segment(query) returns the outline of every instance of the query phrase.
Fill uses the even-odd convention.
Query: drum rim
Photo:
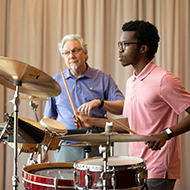
[[[70,178],[62,179],[51,177],[46,176],[38,175],[34,173],[30,173],[30,171],[34,171],[35,170],[37,171],[41,169],[61,168],[72,168],[74,172],[74,170],[73,166],[74,162],[55,162],[51,163],[45,163],[30,165],[25,166],[22,170],[22,178],[24,182],[29,183],[36,185],[39,185],[43,187],[55,187],[54,181],[58,179],[58,181],[66,181],[70,183],[74,183],[73,179]],[[50,180],[52,181],[45,184],[38,181],[43,179]],[[73,186],[66,186],[58,185],[57,188],[69,188],[73,189]],[[39,179],[36,181],[32,181],[33,178]]]
[[[140,160],[142,161],[134,164],[113,165],[107,165],[107,170],[110,171],[114,171],[112,170],[119,171],[128,169],[134,169],[132,170],[139,168],[144,168],[146,165],[146,161],[145,163],[144,159],[135,157],[123,156],[111,156],[113,157],[108,157],[108,159],[111,158],[111,159],[118,158],[128,158],[133,159]],[[82,163],[80,162],[91,160],[99,159],[102,157],[93,157],[95,158],[82,159],[78,161],[75,163],[74,164],[74,168],[77,169],[81,170],[98,171],[102,171],[104,167],[104,165],[95,164],[97,165],[95,165]]]

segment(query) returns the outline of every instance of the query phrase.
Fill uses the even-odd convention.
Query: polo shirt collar
[[[91,78],[92,74],[92,73],[91,69],[87,63],[86,62],[87,67],[86,71],[79,77],[78,76],[78,80],[80,78],[88,77],[86,78]],[[67,69],[65,75],[65,77],[66,79],[70,78],[74,78],[71,73],[69,69]]]
[[[146,78],[152,71],[156,66],[156,65],[153,60],[149,62],[144,68],[136,77],[135,72],[136,71],[133,71],[133,75],[132,80],[133,81],[137,79],[142,80]]]

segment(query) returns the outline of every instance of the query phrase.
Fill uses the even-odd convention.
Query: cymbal
[[[61,92],[61,88],[59,85],[53,78],[42,71],[25,63],[12,59],[6,57],[0,56],[0,84],[1,84],[11,89],[15,90],[15,82],[21,82],[21,86],[19,86],[19,90],[20,92],[34,96],[41,97],[53,97],[59,95]]]
[[[83,142],[79,143],[74,143],[66,144],[62,144],[62,146],[66,146],[79,147],[90,147],[99,146],[100,144],[101,143],[89,142]],[[105,144],[104,144],[105,146],[107,145]]]
[[[22,97],[18,97],[23,100],[34,101],[48,101],[50,100],[44,97],[39,97],[28,95],[30,96]]]
[[[108,136],[110,139],[109,141],[110,143],[115,142],[131,142],[148,141],[155,141],[159,139],[151,136],[136,135],[130,134],[120,134],[113,132],[115,133],[104,133],[96,134],[98,133],[92,134],[88,134],[72,135],[64,136],[59,139],[73,141],[82,141],[91,142],[100,143],[104,143],[108,142]]]

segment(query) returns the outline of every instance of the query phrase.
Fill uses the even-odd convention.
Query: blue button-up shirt
[[[69,69],[65,70],[63,73],[65,77],[70,93],[76,109],[84,103],[88,102],[95,99],[100,99],[112,101],[119,100],[123,100],[124,96],[123,95],[114,81],[110,75],[97,69],[92,68],[87,65],[87,69],[81,77],[76,78],[72,76]],[[50,98],[50,100],[46,102],[45,110],[44,111],[44,115],[48,117],[56,117],[56,120],[62,123],[66,126],[67,130],[70,129],[76,129],[73,119],[73,111],[64,83],[63,78],[61,72],[53,77],[59,84],[62,90],[61,94],[55,97]],[[91,117],[103,118],[106,113],[103,109],[95,108],[91,113]],[[84,130],[88,128],[83,127]]]

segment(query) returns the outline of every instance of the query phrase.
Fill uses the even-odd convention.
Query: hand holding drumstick
[[[120,122],[119,121],[112,118],[107,115],[106,114],[107,119],[112,120],[110,121],[114,122],[127,131],[132,133],[136,135],[137,135],[139,134],[134,131],[132,130],[131,129]]]
[[[70,102],[74,113],[76,112],[76,110],[71,96],[67,83],[63,73],[62,69],[60,69],[62,74],[63,79],[67,92],[67,93],[69,97]],[[76,121],[77,119],[77,123],[79,127],[80,130],[82,128],[80,120],[79,121],[78,117],[75,116]]]

